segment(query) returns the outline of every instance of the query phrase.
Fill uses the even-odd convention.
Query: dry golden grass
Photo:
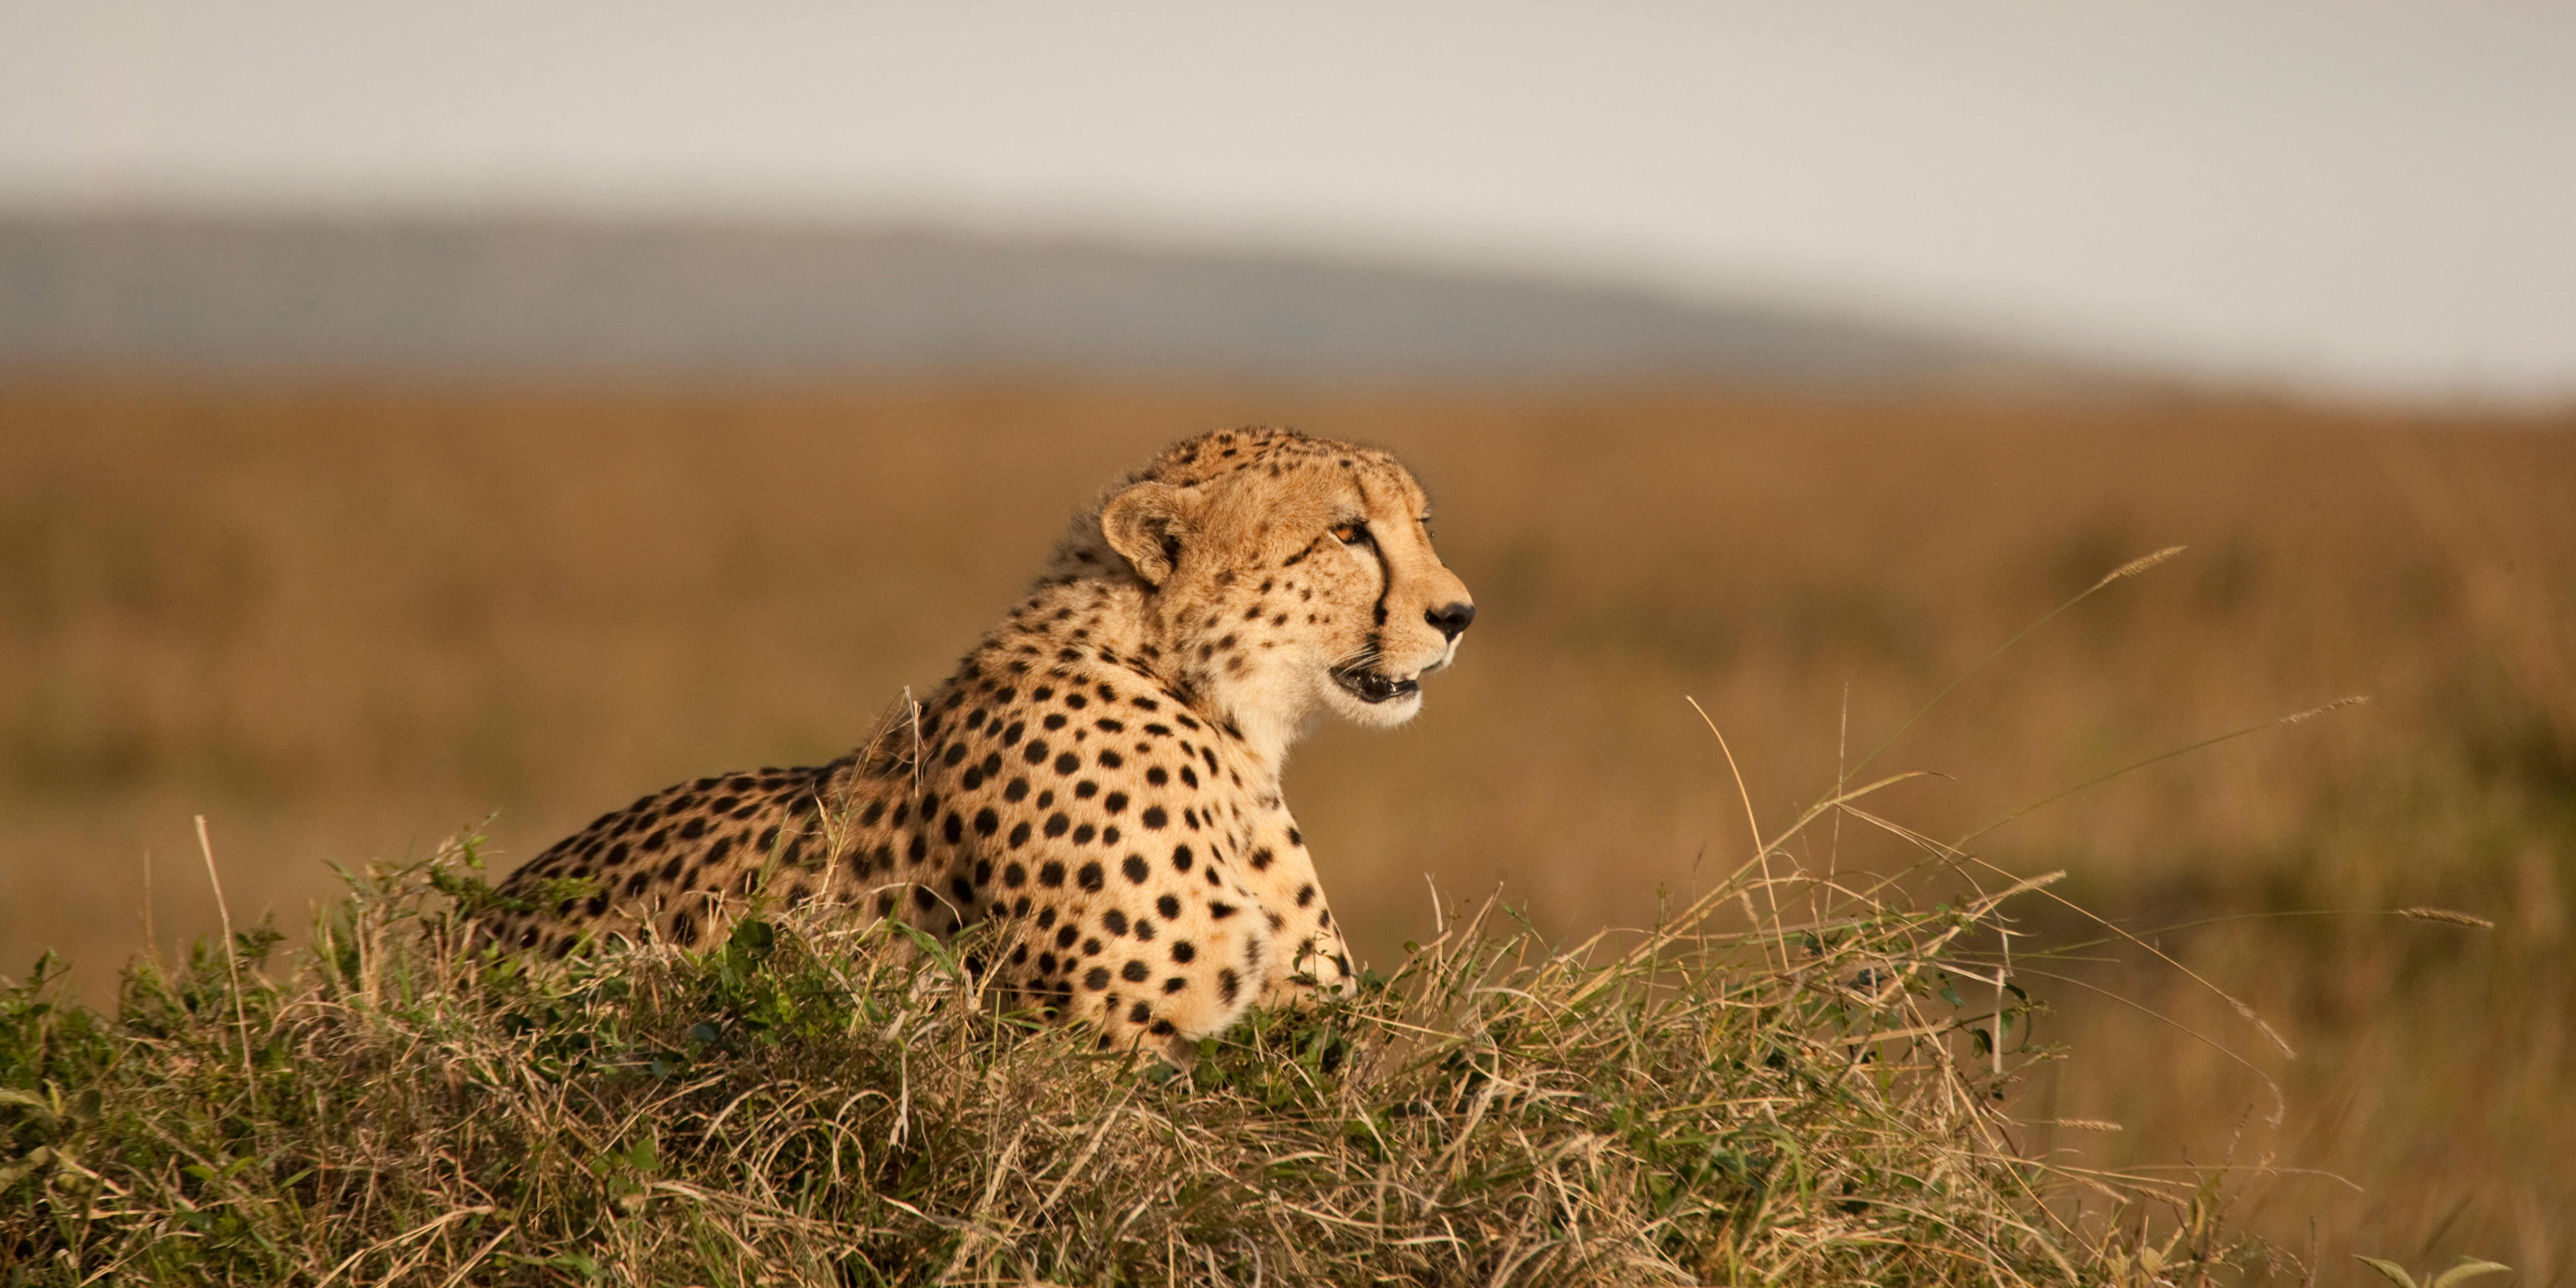
[[[1076,500],[1169,438],[1220,423],[1277,421],[1396,447],[1434,488],[1444,552],[1479,597],[1479,626],[1417,725],[1393,736],[1328,729],[1300,754],[1291,791],[1362,953],[1385,959],[1432,921],[1425,872],[1450,896],[1501,888],[1552,935],[1644,923],[1750,853],[1745,814],[1716,741],[1682,700],[1695,695],[1741,760],[1755,815],[1774,825],[1995,645],[2111,568],[2169,544],[2188,552],[2096,596],[1972,677],[1871,766],[1944,773],[1894,788],[1889,808],[1931,835],[1955,838],[2123,764],[2354,693],[2373,702],[2148,767],[2015,820],[1971,848],[2013,871],[2070,870],[2061,891],[2143,933],[2165,952],[2249,1003],[2299,1058],[2135,945],[2112,941],[2046,998],[2075,1058],[2017,1093],[2024,1122],[2117,1121],[2120,1133],[2034,1127],[2021,1146],[2096,1162],[2258,1163],[2339,1174],[2235,1180],[2235,1221],[2305,1254],[2312,1216],[2329,1267],[2358,1252],[2429,1266],[2469,1253],[2517,1265],[2527,1283],[2576,1282],[2576,1051],[2566,953],[2576,822],[2576,420],[2428,421],[2217,399],[1852,398],[1676,389],[1499,394],[1005,382],[914,387],[485,389],[15,378],[0,393],[0,970],[60,947],[102,996],[149,908],[165,945],[215,928],[189,815],[210,813],[235,913],[331,893],[323,863],[418,850],[491,812],[503,864],[642,790],[706,771],[836,755],[904,684],[931,681],[1011,598]],[[1809,836],[1811,870],[1910,862],[1905,846],[1852,820]],[[2032,906],[2025,930],[2066,943],[2092,932]],[[2426,906],[2492,918],[2493,932],[2393,914]]]
[[[1222,1038],[1202,1039],[1189,1073],[1091,1050],[1085,1036],[1003,1008],[960,962],[993,942],[981,926],[949,945],[757,908],[704,954],[622,946],[560,962],[452,954],[490,904],[468,839],[419,863],[371,866],[286,962],[266,931],[199,948],[182,967],[139,962],[112,1013],[62,1003],[46,977],[0,993],[0,1282],[399,1284],[1236,1284],[1921,1286],[2088,1284],[2180,1288],[2287,1263],[2230,1233],[2192,1178],[2126,1177],[2022,1156],[2003,1090],[2054,1056],[2029,1047],[2029,1003],[1994,949],[2001,909],[2046,880],[1928,909],[1915,901],[1938,860],[1895,882],[1827,882],[1775,845],[1647,935],[1607,934],[1560,952],[1486,907],[1455,918],[1397,969],[1311,1011],[1255,1013]]]

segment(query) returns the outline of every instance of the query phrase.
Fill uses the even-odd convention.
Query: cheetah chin
[[[706,777],[646,796],[542,852],[501,885],[518,909],[488,918],[480,942],[499,948],[560,954],[610,936],[697,949],[755,906],[825,903],[860,921],[894,918],[943,938],[976,921],[1001,923],[979,968],[988,985],[1042,1012],[1092,1025],[1098,1046],[1155,1052],[1177,1062],[1256,1003],[1296,1003],[1344,985],[1354,968],[1280,784],[1290,744],[1324,714],[1380,727],[1403,723],[1420,710],[1422,678],[1451,664],[1476,608],[1431,546],[1427,498],[1409,472],[1385,452],[1281,430],[1247,428],[1178,442],[1080,514],[1028,594],[923,704],[900,703],[868,743],[829,765]]]

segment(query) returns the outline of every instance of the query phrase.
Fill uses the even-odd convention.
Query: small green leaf
[[[767,957],[775,949],[776,935],[774,926],[767,921],[755,918],[747,918],[737,924],[730,938],[730,945],[741,950],[756,960]]]
[[[2416,1288],[2415,1282],[2410,1274],[2395,1262],[2356,1254],[2356,1258],[2369,1266],[2402,1288]]]
[[[27,1174],[52,1161],[55,1153],[49,1148],[40,1146],[16,1162],[0,1166],[0,1189],[5,1189]]]
[[[2463,1258],[2461,1262],[2433,1279],[2428,1288],[2451,1288],[2454,1284],[2471,1278],[2494,1273],[2510,1273],[2512,1268],[2503,1264],[2474,1258]]]

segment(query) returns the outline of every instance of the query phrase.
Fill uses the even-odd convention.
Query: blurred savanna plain
[[[1556,938],[1647,923],[1751,854],[1746,808],[1775,829],[1999,644],[2127,560],[2172,545],[2184,554],[2095,594],[1971,676],[1868,766],[1933,771],[1870,800],[1870,813],[1946,839],[2158,754],[2358,694],[2372,700],[2151,764],[2020,816],[1969,847],[2008,872],[2068,871],[2053,893],[2111,920],[2251,1006],[2282,1046],[2193,979],[2044,895],[2021,901],[2029,988],[2053,1007],[2036,1036],[2070,1054],[2018,1093],[2026,1146],[2081,1164],[2205,1169],[2232,1225],[2321,1263],[2323,1282],[2361,1282],[2355,1252],[2438,1268],[2465,1254],[2513,1264],[2526,1284],[2576,1283],[2576,999],[2568,959],[2576,829],[2576,416],[2416,416],[2143,391],[1829,393],[1692,386],[1486,391],[1038,379],[860,384],[443,383],[16,375],[0,380],[0,974],[58,950],[94,1000],[150,935],[164,954],[217,923],[190,816],[206,814],[234,918],[273,909],[286,930],[338,886],[327,865],[423,851],[457,829],[484,828],[505,866],[640,792],[704,772],[832,758],[866,734],[908,685],[920,693],[1008,606],[1074,509],[1170,438],[1229,423],[1276,422],[1395,448],[1433,489],[1441,550],[1478,596],[1480,620],[1416,724],[1393,734],[1326,727],[1298,753],[1290,789],[1336,903],[1364,955],[1389,965],[1444,907],[1499,892]],[[1807,835],[1810,868],[1894,872],[1920,852],[1851,816]],[[2393,914],[2427,906],[2493,920],[2491,931]],[[1743,769],[1743,794],[1686,695],[1705,708]]]

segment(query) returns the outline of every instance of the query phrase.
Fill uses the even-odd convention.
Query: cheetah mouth
[[[1376,705],[1419,694],[1419,681],[1412,679],[1394,680],[1372,671],[1358,668],[1336,668],[1330,672],[1333,679],[1343,690],[1364,703]]]

